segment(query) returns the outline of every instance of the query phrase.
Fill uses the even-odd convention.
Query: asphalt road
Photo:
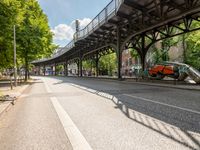
[[[196,91],[175,89],[129,83],[82,78],[50,77],[34,77],[38,81],[30,87],[18,103],[16,107],[4,116],[0,121],[0,149],[19,149],[20,146],[29,149],[66,149],[75,148],[78,144],[80,149],[89,149],[88,147],[95,150],[179,150],[189,150],[193,149],[200,150],[200,92]]]

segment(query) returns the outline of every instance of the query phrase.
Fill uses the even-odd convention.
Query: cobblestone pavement
[[[67,137],[54,109],[51,103],[47,94],[43,83],[38,82],[30,86],[24,93],[13,108],[0,119],[0,150],[52,150],[50,149],[57,150],[68,150],[72,149],[71,145]],[[39,97],[29,96],[34,93],[35,95],[40,94],[44,95],[43,97]]]

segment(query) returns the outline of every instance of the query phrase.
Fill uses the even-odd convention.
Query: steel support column
[[[82,76],[82,58],[80,58],[79,61],[79,72],[80,70],[79,75],[81,78]]]
[[[38,67],[38,75],[40,75],[40,70],[41,72],[40,64]]]
[[[43,74],[45,77],[46,69],[45,64],[43,67]]]
[[[57,75],[56,68],[56,62],[54,65],[54,75],[56,76]]]
[[[117,52],[118,66],[118,79],[122,79],[121,71],[122,63],[122,57],[121,42],[121,35],[120,28],[118,25],[117,30]]]
[[[68,61],[66,61],[64,65],[64,68],[65,76],[68,76]]]
[[[52,77],[54,74],[53,70],[53,66],[51,66],[51,73]]]
[[[80,51],[79,60],[79,76],[82,77],[82,55]]]
[[[145,60],[146,54],[145,41],[145,37],[146,36],[142,35],[142,39],[141,43],[142,41],[141,45],[141,49],[142,47],[141,52],[141,57],[140,55],[141,59],[142,71],[146,70],[145,69]]]
[[[79,77],[80,75],[80,68],[79,61],[80,63],[79,59],[76,63],[77,65],[78,73],[77,71]]]
[[[99,55],[97,50],[95,59],[96,71],[96,77],[100,76],[99,75]]]
[[[131,43],[132,43],[132,48],[136,49],[140,57],[141,61],[142,71],[146,70],[145,69],[145,62],[146,54],[148,50],[153,43],[156,43],[154,42],[156,41],[152,40],[149,42],[146,41],[146,37],[145,34],[141,34],[141,35],[136,36],[138,37],[134,37]]]

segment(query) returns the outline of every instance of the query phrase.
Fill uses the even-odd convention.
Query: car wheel
[[[175,72],[174,74],[174,78],[177,79],[179,78],[179,72]]]
[[[158,73],[156,77],[159,79],[162,79],[166,76],[160,73]]]

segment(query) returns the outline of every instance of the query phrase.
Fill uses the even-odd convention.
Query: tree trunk
[[[27,57],[25,57],[25,81],[27,81],[29,77],[29,67]]]

